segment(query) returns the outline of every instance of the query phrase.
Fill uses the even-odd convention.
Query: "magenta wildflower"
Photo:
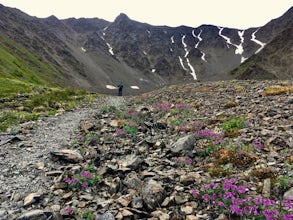
[[[276,202],[273,200],[267,199],[263,201],[263,203],[264,207],[274,205]]]
[[[222,207],[224,206],[224,203],[221,201],[219,201],[218,204],[221,208]]]
[[[78,178],[75,178],[71,180],[70,183],[71,185],[75,185],[78,181]]]
[[[83,171],[82,172],[81,170],[80,175],[89,179],[92,179],[93,177],[91,174]]]
[[[254,205],[256,206],[253,206],[252,211],[253,215],[256,215],[254,216],[258,215],[258,206]]]
[[[185,160],[186,165],[190,165],[193,161],[190,157],[186,157]]]
[[[215,183],[212,185],[213,189],[217,189],[219,185],[219,183]]]
[[[240,155],[244,154],[242,153],[244,152],[240,149],[236,151],[238,152],[237,153]]]
[[[246,187],[244,186],[240,186],[237,188],[237,192],[241,194],[245,193],[246,191]]]
[[[255,204],[257,205],[262,204],[263,199],[260,197],[258,199],[257,197],[254,201]]]
[[[243,213],[243,211],[238,207],[234,205],[230,205],[230,210],[233,214],[234,213],[238,215],[242,215]]]
[[[172,158],[174,162],[179,163],[182,161],[180,157],[174,157]]]
[[[65,180],[65,182],[70,183],[71,181],[70,177],[66,177]]]
[[[208,194],[204,194],[202,197],[203,200],[208,201],[210,200],[210,196]]]
[[[194,195],[199,195],[199,191],[194,189],[190,191],[192,192],[191,193]]]
[[[246,214],[250,214],[250,213],[252,209],[253,208],[249,206],[245,206],[243,209],[243,212]]]
[[[85,182],[83,182],[81,186],[84,188],[86,188],[87,187],[87,183]]]
[[[293,214],[284,214],[283,219],[286,220],[293,220]]]
[[[69,215],[73,214],[73,211],[71,207],[69,206],[67,206],[66,209],[66,213]]]
[[[235,195],[231,192],[225,192],[224,197],[226,199],[235,197],[233,196]]]
[[[232,191],[236,191],[238,189],[237,185],[231,185],[231,189]]]
[[[291,209],[293,206],[292,207],[292,202],[290,198],[287,198],[286,197],[284,206],[289,209]]]

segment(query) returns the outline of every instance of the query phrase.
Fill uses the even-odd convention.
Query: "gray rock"
[[[113,214],[109,212],[102,214],[98,214],[96,215],[96,219],[94,220],[115,220],[115,218]]]
[[[46,220],[47,218],[47,217],[44,212],[43,210],[33,210],[29,211],[25,213],[18,218],[18,220]]]
[[[22,205],[27,206],[40,200],[42,196],[41,194],[37,193],[33,193],[29,194],[24,200],[24,204]]]
[[[195,141],[195,137],[192,135],[191,135],[181,138],[175,143],[171,147],[171,152],[175,154],[186,152],[188,152],[193,150]]]
[[[61,150],[51,151],[51,155],[54,157],[55,157],[60,160],[64,160],[66,161],[75,163],[82,162],[84,159],[81,154],[77,151],[76,150],[64,149],[59,149]]]
[[[143,201],[142,197],[134,197],[131,202],[131,206],[134,208],[138,209],[143,208]]]
[[[161,206],[161,204],[165,198],[165,191],[161,184],[157,182],[154,180],[151,179],[145,183],[142,192],[142,197],[146,205],[150,210],[154,210],[157,207]]]
[[[122,168],[129,168],[133,170],[137,170],[141,164],[143,162],[141,158],[133,154],[132,155],[128,155],[120,164],[121,164]]]
[[[285,192],[283,198],[286,199],[290,199],[292,202],[293,198],[293,188],[290,188],[289,190]]]

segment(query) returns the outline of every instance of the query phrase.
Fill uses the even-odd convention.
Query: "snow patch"
[[[256,30],[256,31],[252,33],[251,40],[252,41],[261,46],[255,53],[256,55],[258,53],[263,49],[266,44],[267,43],[264,43],[256,39],[256,33],[257,33],[259,29]]]
[[[184,66],[182,58],[179,55],[179,58],[181,65],[182,66],[184,70],[189,71],[192,76],[193,76],[194,80],[198,80],[197,79],[194,68],[193,67],[190,63],[189,59],[187,58],[189,54],[189,52],[187,48],[187,45],[184,40],[185,40],[186,35],[183,35],[182,40],[182,44],[184,48],[185,52],[184,58],[185,58],[187,63],[190,70],[190,71],[185,67]]]
[[[190,74],[193,76],[194,80],[197,80],[197,77],[195,71],[193,67],[190,63],[189,59],[187,57],[186,59],[187,63],[191,71]]]
[[[107,25],[106,27],[102,29],[105,31],[108,29],[108,26]]]
[[[192,32],[193,37],[198,39],[198,41],[195,46],[195,47],[197,50],[200,43],[203,39],[201,37],[202,29],[201,29],[199,34],[197,36],[194,31],[193,29]],[[204,52],[200,50],[200,51],[202,54],[201,58],[203,61],[207,62],[205,58],[205,53]]]
[[[179,60],[182,67],[185,71],[189,71],[184,65],[183,60],[179,55]]]
[[[147,52],[143,51],[144,56],[145,55],[148,55]]]
[[[110,44],[106,42],[107,45],[109,49],[109,53],[112,55],[114,55],[113,49]]]
[[[246,58],[242,55],[244,51],[243,47],[244,39],[244,34],[245,30],[241,31],[238,31],[238,33],[240,40],[241,41],[239,45],[235,44],[232,43],[230,38],[229,38],[221,33],[225,29],[222,27],[218,27],[219,29],[219,34],[222,38],[226,40],[227,46],[229,48],[228,44],[229,45],[233,45],[232,46],[236,47],[235,52],[235,54],[239,54],[241,57],[241,63],[245,61],[248,58]]]
[[[131,89],[139,90],[140,88],[137,86],[130,86]]]
[[[145,31],[148,33],[148,37],[152,36],[151,35],[151,32],[148,30]]]
[[[206,62],[208,61],[205,59],[205,53],[201,51],[202,54],[201,59]]]
[[[156,73],[156,69],[155,69],[150,70],[154,73],[155,71]]]
[[[171,38],[171,43],[174,44],[175,43],[174,38],[174,34]]]
[[[189,54],[189,52],[187,48],[187,45],[184,41],[184,40],[186,36],[185,34],[182,38],[182,42],[185,52],[184,58],[188,58],[187,57]]]
[[[81,48],[82,52],[84,52],[85,54],[86,50],[86,49],[82,47]]]
[[[112,85],[106,85],[106,88],[112,90],[116,89],[118,88]]]

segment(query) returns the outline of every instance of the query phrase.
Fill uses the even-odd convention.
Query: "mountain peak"
[[[116,18],[114,22],[116,22],[130,20],[130,19],[126,14],[122,13],[120,13]]]

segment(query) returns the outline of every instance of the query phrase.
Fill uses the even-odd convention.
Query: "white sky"
[[[193,27],[197,27],[203,24],[210,24],[233,28],[245,29],[251,27],[262,26],[271,20],[280,16],[288,10],[293,4],[293,0],[0,0],[0,3],[6,6],[15,7],[33,16],[42,17],[47,17],[53,14],[60,19],[72,17],[82,17],[91,18],[95,17],[102,18],[108,21],[112,21],[122,12],[126,14],[132,19],[137,21],[144,22],[154,25],[161,25],[176,26],[185,25]]]

